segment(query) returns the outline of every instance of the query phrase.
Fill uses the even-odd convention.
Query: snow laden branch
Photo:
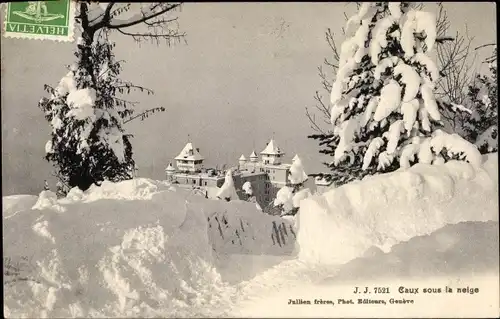
[[[89,4],[85,2],[79,2],[79,14],[76,18],[80,23],[84,34],[91,40],[97,31],[102,29],[115,30],[124,35],[131,36],[135,41],[149,40],[159,43],[163,40],[170,44],[173,40],[178,41],[186,35],[179,31],[178,17],[170,15],[181,8],[181,3],[130,3],[126,4],[113,2],[105,3],[95,3]]]

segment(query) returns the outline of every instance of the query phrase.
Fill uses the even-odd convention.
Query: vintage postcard
[[[483,318],[500,316],[499,251],[497,25],[495,2],[306,2],[136,3],[63,0],[11,2],[1,4],[2,220],[4,299],[3,313],[5,318],[338,318]]]

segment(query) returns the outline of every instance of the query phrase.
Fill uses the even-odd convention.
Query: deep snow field
[[[73,189],[66,198],[57,200],[54,193],[45,190],[39,196],[21,195],[3,197],[4,311],[6,317],[252,317],[446,316],[499,316],[498,259],[498,158],[496,153],[484,156],[482,168],[455,161],[435,166],[418,164],[407,170],[366,178],[303,200],[298,216],[284,218],[262,214],[253,203],[238,201],[229,202],[206,199],[189,190],[173,186],[163,182],[140,178],[115,184],[107,183],[84,192]],[[339,305],[337,299],[359,299],[353,292],[354,286],[388,287],[392,294],[388,297],[414,299],[414,305]],[[475,287],[480,291],[473,294],[441,294],[433,298],[424,294],[400,295],[397,291],[400,285],[411,287]],[[332,299],[336,305],[288,305],[289,299]]]

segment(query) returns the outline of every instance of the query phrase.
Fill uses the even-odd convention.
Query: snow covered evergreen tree
[[[104,180],[117,181],[133,178],[134,162],[132,158],[132,147],[130,141],[131,135],[125,133],[122,121],[133,113],[129,104],[119,97],[119,93],[132,86],[128,83],[124,82],[118,78],[121,68],[121,63],[115,60],[112,51],[114,45],[104,36],[105,40],[95,42],[90,46],[84,45],[81,38],[75,54],[77,62],[71,66],[69,71],[55,89],[47,85],[46,89],[51,97],[40,100],[39,107],[44,111],[46,119],[50,122],[52,129],[51,137],[46,146],[46,159],[54,163],[59,175],[64,178],[63,182],[71,188],[77,186],[84,191],[93,184]]]
[[[164,111],[163,107],[152,108],[135,115],[132,108],[135,103],[122,99],[121,95],[135,89],[152,93],[150,90],[119,80],[121,62],[115,60],[112,51],[114,44],[110,42],[108,36],[110,32],[115,31],[139,41],[143,39],[156,41],[165,40],[168,44],[183,37],[173,26],[177,26],[176,18],[165,18],[180,7],[181,3],[156,3],[120,4],[115,2],[105,3],[91,3],[80,0],[76,6],[77,10],[75,20],[81,31],[81,35],[78,39],[75,54],[77,61],[55,89],[47,85],[45,89],[50,94],[50,98],[42,98],[39,105],[52,127],[51,139],[46,143],[46,159],[52,162],[57,170],[56,175],[69,188],[78,187],[84,191],[92,184],[99,184],[104,180],[116,181],[132,178],[134,173],[134,163],[132,156],[131,135],[124,131],[123,124],[137,118],[142,119],[158,111]],[[126,28],[143,25],[142,31],[130,33]]]
[[[475,83],[469,86],[468,91],[468,96],[470,100],[470,106],[468,105],[472,110],[472,114],[466,118],[464,125],[465,138],[472,143],[476,143],[481,153],[498,152],[498,96],[497,67],[496,62],[497,50],[495,47],[493,56],[485,61],[489,64],[490,75],[477,75]]]
[[[293,160],[292,165],[290,168],[289,185],[283,187],[278,191],[273,204],[281,210],[281,216],[290,215],[295,215],[298,211],[300,207],[300,201],[310,196],[311,194],[310,190],[303,185],[307,181],[308,177],[304,170],[301,160],[297,154]]]
[[[225,177],[224,184],[219,188],[216,195],[218,199],[222,199],[228,201],[240,199],[239,198],[237,194],[232,175],[232,170],[230,169],[226,171]]]
[[[441,111],[452,106],[436,100],[434,96],[435,85],[439,75],[437,67],[428,55],[434,46],[436,35],[435,17],[427,12],[416,10],[409,3],[391,2],[364,2],[359,8],[358,12],[347,21],[345,32],[347,37],[341,48],[338,71],[331,92],[331,122],[333,126],[333,133],[312,136],[320,140],[320,145],[325,147],[319,152],[333,156],[333,161],[327,164],[332,171],[331,175],[321,176],[338,184],[342,184],[372,174],[392,171],[401,167],[406,168],[417,162],[426,163],[440,163],[449,159],[463,159],[478,165],[482,158],[475,147],[455,134],[449,135],[441,131]]]

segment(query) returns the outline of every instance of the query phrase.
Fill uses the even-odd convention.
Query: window
[[[265,192],[266,195],[269,195],[269,189],[266,189]]]
[[[196,184],[196,180],[193,179],[193,184]]]
[[[205,180],[204,185],[207,186],[207,181],[206,182]]]

